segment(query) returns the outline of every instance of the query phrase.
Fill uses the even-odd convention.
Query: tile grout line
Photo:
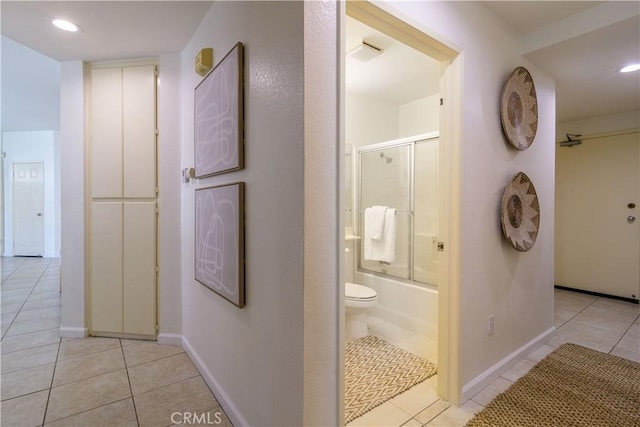
[[[595,297],[595,298],[592,302],[585,306],[564,322],[558,327],[555,329],[559,329],[567,324],[584,311],[596,302],[601,297]],[[555,310],[555,301],[554,303],[554,312]],[[555,300],[555,296],[554,294],[554,298]]]
[[[412,419],[419,413],[426,409],[426,407],[422,409],[417,413],[413,415],[396,405],[391,402],[393,398],[381,404],[388,403],[400,411],[406,414],[409,418],[400,425],[407,423]],[[380,407],[381,405],[377,406]]]
[[[608,353],[609,355],[613,351],[626,335],[630,330],[638,319],[640,318],[640,314],[635,317],[635,318],[621,336],[616,342]]]
[[[124,370],[126,370],[128,375],[128,367],[124,359],[124,368],[89,376],[62,384],[57,385],[56,387],[66,386],[72,384],[80,382],[101,376],[110,374]],[[57,359],[55,363],[69,361],[98,354],[116,350],[119,348],[117,346],[112,348],[100,351],[83,354],[63,359]],[[140,393],[141,394],[156,390],[165,386],[175,384],[181,381],[194,378],[195,376],[180,380]],[[150,363],[184,353],[184,352],[168,356],[166,356],[143,363]],[[137,367],[143,364],[137,364],[130,367]],[[13,372],[17,372],[23,369],[12,371]],[[123,353],[123,347],[120,347],[120,348]],[[24,349],[28,351],[32,349]],[[4,353],[8,355],[12,353]],[[52,345],[51,343],[46,345]],[[124,358],[124,352],[123,354],[123,360]],[[131,396],[133,397],[133,392]],[[28,369],[30,368],[23,368]]]
[[[434,416],[430,418],[427,422],[422,425],[426,425],[425,426],[436,419],[438,417],[441,415],[450,408],[453,406],[448,402],[442,399],[440,399],[431,405],[424,409],[427,409],[435,404],[439,401],[442,401],[448,404],[450,406],[448,406]]]
[[[6,335],[13,325],[14,322],[18,315],[22,310],[24,306],[27,302],[29,298],[33,293],[33,291],[44,274],[49,267],[51,261],[49,260],[46,265],[42,272],[39,276],[37,280],[36,280],[27,297],[20,307],[16,314],[16,315],[5,332],[0,339],[0,341],[4,339]],[[12,273],[13,275],[17,269]]]
[[[129,375],[129,371],[124,352],[124,347],[121,339],[118,339],[118,340],[120,344],[121,353],[122,351],[123,363],[124,363],[128,381],[129,387],[131,394],[132,405],[133,407],[137,425],[139,426],[140,424],[138,416],[137,409],[133,392],[131,384],[131,380]]]
[[[94,408],[86,409],[74,414],[69,415],[59,419],[57,419],[51,422],[58,422],[69,419],[70,418],[101,408],[120,402],[124,401],[130,398],[131,397],[127,397],[122,399],[121,399],[98,406]],[[40,427],[44,427],[44,423],[43,425],[40,425]]]
[[[191,380],[198,377],[202,377],[200,373],[196,374],[196,375],[168,383],[145,391],[138,394],[138,396],[145,394],[173,385],[190,380]],[[215,397],[205,380],[205,385],[206,383],[207,387],[214,397],[215,399]]]
[[[52,375],[51,382],[50,386],[48,390],[48,394],[44,412],[43,416],[43,420],[41,425],[43,426],[45,425],[46,417],[49,408],[49,404],[55,376],[57,364],[61,346],[62,341],[61,337],[58,342],[58,350],[56,356],[56,361],[55,359]]]

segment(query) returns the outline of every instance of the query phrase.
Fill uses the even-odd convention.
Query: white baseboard
[[[234,426],[248,426],[249,424],[244,418],[228,395],[216,380],[196,351],[193,348],[186,337],[182,336],[182,346],[191,359],[205,381],[206,382]]]
[[[162,333],[158,335],[157,340],[158,344],[169,345],[182,346],[182,335],[178,334],[166,334]]]
[[[88,328],[65,327],[61,326],[59,330],[60,336],[63,338],[85,338],[89,336]]]
[[[479,392],[488,386],[488,385],[510,369],[516,364],[551,339],[555,335],[556,327],[552,327],[547,330],[524,345],[500,361],[468,383],[463,386],[462,395],[462,403],[466,402]]]

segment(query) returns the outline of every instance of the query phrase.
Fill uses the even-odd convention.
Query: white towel
[[[385,217],[385,213],[388,208],[387,206],[373,206],[365,209],[365,235],[369,235],[371,239],[380,240],[382,237],[383,230]]]
[[[364,246],[364,258],[367,260],[377,260],[391,263],[395,261],[395,247],[397,224],[396,209],[392,208],[387,208],[385,212],[385,217],[382,238],[379,240],[372,239],[370,235],[367,235],[366,228],[365,226]],[[365,211],[365,224],[366,226],[366,209]]]

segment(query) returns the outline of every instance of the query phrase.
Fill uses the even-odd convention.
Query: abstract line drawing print
[[[243,192],[243,182],[224,186],[200,189],[196,191],[195,204],[195,278],[201,283],[213,290],[240,307],[244,306],[244,290],[242,261],[243,251],[243,234],[240,229]]]
[[[196,177],[200,178],[229,171],[242,169],[243,165],[242,117],[243,109],[242,71],[243,45],[239,42],[225,57],[204,79],[195,89],[194,100],[194,141]]]

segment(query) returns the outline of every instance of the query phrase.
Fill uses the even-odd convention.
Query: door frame
[[[462,55],[460,50],[430,36],[427,29],[421,29],[366,1],[347,0],[345,11],[347,15],[396,39],[441,62],[440,94],[444,101],[440,117],[440,196],[441,200],[440,217],[442,219],[440,240],[445,243],[445,251],[440,255],[441,277],[438,295],[438,396],[457,405],[462,404],[462,393],[460,355],[460,238],[461,134]],[[341,78],[340,103],[344,105],[345,94],[344,87],[344,63],[342,62],[340,74]],[[339,298],[339,325],[344,324],[344,298]],[[340,384],[344,384],[344,369],[339,366]],[[342,136],[338,153],[343,153],[345,142]],[[339,49],[340,58],[344,58],[345,48],[342,44]],[[340,117],[340,128],[344,129],[344,113]],[[344,18],[340,24],[344,34]],[[344,389],[340,394],[344,397]],[[338,359],[343,361],[342,355]]]
[[[45,191],[45,172],[44,161],[40,160],[36,161],[16,161],[12,162],[11,178],[13,202],[12,211],[12,232],[13,252],[13,256],[44,256],[44,241],[45,233],[44,229]],[[16,165],[23,165],[28,163],[29,165],[36,164],[40,165],[42,173],[41,185],[42,201],[41,199],[42,210],[41,214],[42,220],[42,234],[40,240],[40,246],[39,248],[40,254],[36,255],[32,255],[16,254],[15,248],[16,244],[16,184],[15,175]]]

